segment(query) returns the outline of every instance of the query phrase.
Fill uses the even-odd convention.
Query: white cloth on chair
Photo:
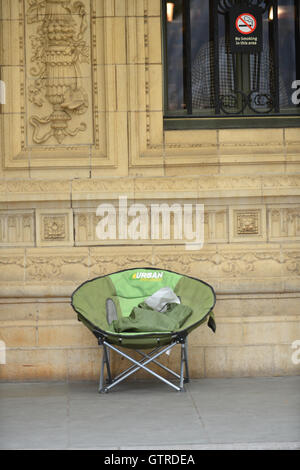
[[[163,287],[157,291],[145,300],[145,303],[151,308],[160,312],[165,312],[167,309],[168,304],[173,303],[181,304],[180,300],[176,295],[173,290],[169,287]]]

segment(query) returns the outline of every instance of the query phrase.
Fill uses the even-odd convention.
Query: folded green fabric
[[[172,332],[178,330],[192,313],[192,309],[190,307],[180,304],[169,304],[166,312],[162,313],[152,309],[148,305],[143,302],[133,309],[128,317],[123,317],[113,321],[112,324],[114,331],[119,333],[128,331],[129,332]]]

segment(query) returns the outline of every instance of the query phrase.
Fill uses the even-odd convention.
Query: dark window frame
[[[174,115],[168,114],[167,105],[168,82],[167,77],[167,51],[166,28],[166,6],[167,0],[162,0],[162,9],[163,63],[164,77],[163,81],[164,85],[164,102],[163,106],[164,112],[164,130],[171,130],[196,129],[223,129],[256,128],[277,128],[300,127],[300,115],[293,115],[281,113],[277,115],[233,116],[216,115],[212,116],[182,115]],[[299,22],[300,4],[300,0],[296,0],[296,4],[298,9],[297,25],[298,33],[300,30]],[[186,52],[185,60],[189,62],[189,48],[185,42],[183,46]],[[186,99],[187,108],[191,110],[191,98],[189,95]],[[185,80],[191,80],[191,70],[185,74]],[[189,20],[187,16],[187,9],[184,12],[184,20],[187,24]],[[300,75],[297,69],[297,80],[300,80]],[[300,49],[299,42],[297,47]]]

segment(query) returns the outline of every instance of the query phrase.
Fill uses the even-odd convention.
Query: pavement
[[[300,450],[300,376],[286,377],[193,379],[185,386],[186,392],[177,392],[159,381],[124,381],[106,394],[98,394],[96,382],[59,383],[55,382],[31,383],[0,383],[0,449],[58,449],[140,450],[184,450],[253,449]]]

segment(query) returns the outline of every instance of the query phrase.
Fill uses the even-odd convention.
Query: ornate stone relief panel
[[[204,243],[224,243],[228,242],[228,222],[227,218],[228,210],[227,208],[217,208],[205,207],[204,224]]]
[[[34,217],[33,210],[12,210],[10,211],[0,211],[0,246],[34,246],[35,240]]]
[[[64,283],[77,283],[87,279],[88,275],[88,253],[86,249],[64,248],[59,248],[46,250],[43,248],[37,248],[33,249],[28,249],[26,255],[25,281],[32,284],[35,283],[43,283],[52,285]]]
[[[26,18],[25,26],[26,36],[26,84],[27,106],[27,145],[30,147],[62,144],[74,146],[79,144],[92,145],[94,140],[92,123],[91,79],[90,19],[89,2],[68,2],[48,0],[42,1],[31,1],[27,5],[25,12]]]
[[[266,210],[264,206],[245,206],[231,207],[229,211],[229,219],[230,241],[234,242],[247,241],[264,241],[267,239],[266,226]]]
[[[123,186],[123,191],[129,191],[128,195],[124,193],[121,197],[126,198],[128,210],[138,210],[133,214],[127,216],[127,229],[133,221],[143,223],[143,208],[147,213],[147,221],[148,229],[147,233],[136,225],[137,230],[141,232],[141,237],[135,240],[129,236],[125,239],[120,239],[118,235],[120,216],[119,202],[116,198],[117,188],[110,187],[116,192],[111,193],[111,199],[104,198],[105,193],[78,193],[82,199],[90,198],[89,207],[69,209],[36,209],[36,215],[33,209],[0,210],[0,246],[6,247],[21,246],[73,246],[73,216],[74,218],[74,241],[77,246],[121,244],[128,245],[132,244],[141,245],[170,244],[183,245],[186,241],[184,237],[180,240],[174,238],[175,217],[172,211],[172,205],[177,203],[175,199],[153,200],[139,199],[138,203],[133,196],[133,190],[130,198],[130,187]],[[300,240],[300,210],[298,205],[292,204],[287,206],[273,205],[267,207],[267,229],[265,221],[265,207],[255,206],[222,207],[204,206],[204,243],[228,243],[229,237],[231,241],[246,242],[250,241],[263,242],[267,240],[271,242],[288,242]],[[170,237],[163,239],[151,239],[151,204],[158,205],[166,204],[170,210]],[[98,239],[96,230],[98,225],[105,215],[97,215],[97,201],[101,204],[105,203],[114,208],[116,217],[116,238]],[[188,199],[179,199],[181,211],[184,212],[184,204],[193,204],[193,224],[195,229],[195,208],[196,200]],[[97,191],[104,190],[103,182],[97,185],[94,180]],[[43,191],[47,190],[47,185],[45,181],[42,187]],[[8,186],[14,189],[14,183],[10,181]],[[66,189],[62,181],[60,189]],[[39,186],[33,187],[29,189],[38,190]],[[64,199],[64,193],[60,193],[61,199]],[[9,199],[10,194],[6,193],[5,197]],[[160,219],[160,231],[163,223]],[[46,193],[44,200],[49,199]],[[85,189],[79,185],[77,189]],[[228,213],[230,222],[228,224]]]
[[[71,209],[36,209],[36,238],[37,246],[71,246],[74,244],[73,239],[73,213]]]
[[[115,40],[116,45],[125,44],[125,28],[118,29],[118,23],[109,18],[100,17],[98,1],[94,0],[11,0],[18,8],[18,19],[0,22],[0,37],[6,43],[5,52],[0,55],[0,63],[11,67],[4,67],[8,98],[4,116],[0,120],[1,139],[3,143],[4,167],[8,169],[65,167],[70,168],[90,167],[117,168],[118,152],[122,149],[122,157],[127,158],[126,136],[123,129],[127,129],[126,116],[114,108],[112,95],[106,91],[116,87],[116,73],[112,78],[108,67],[107,42],[112,43],[117,32],[119,39]],[[114,56],[111,63],[118,64]]]
[[[292,205],[284,207],[277,205],[279,206],[272,206],[268,208],[269,239],[271,241],[283,241],[300,240],[300,206]]]

